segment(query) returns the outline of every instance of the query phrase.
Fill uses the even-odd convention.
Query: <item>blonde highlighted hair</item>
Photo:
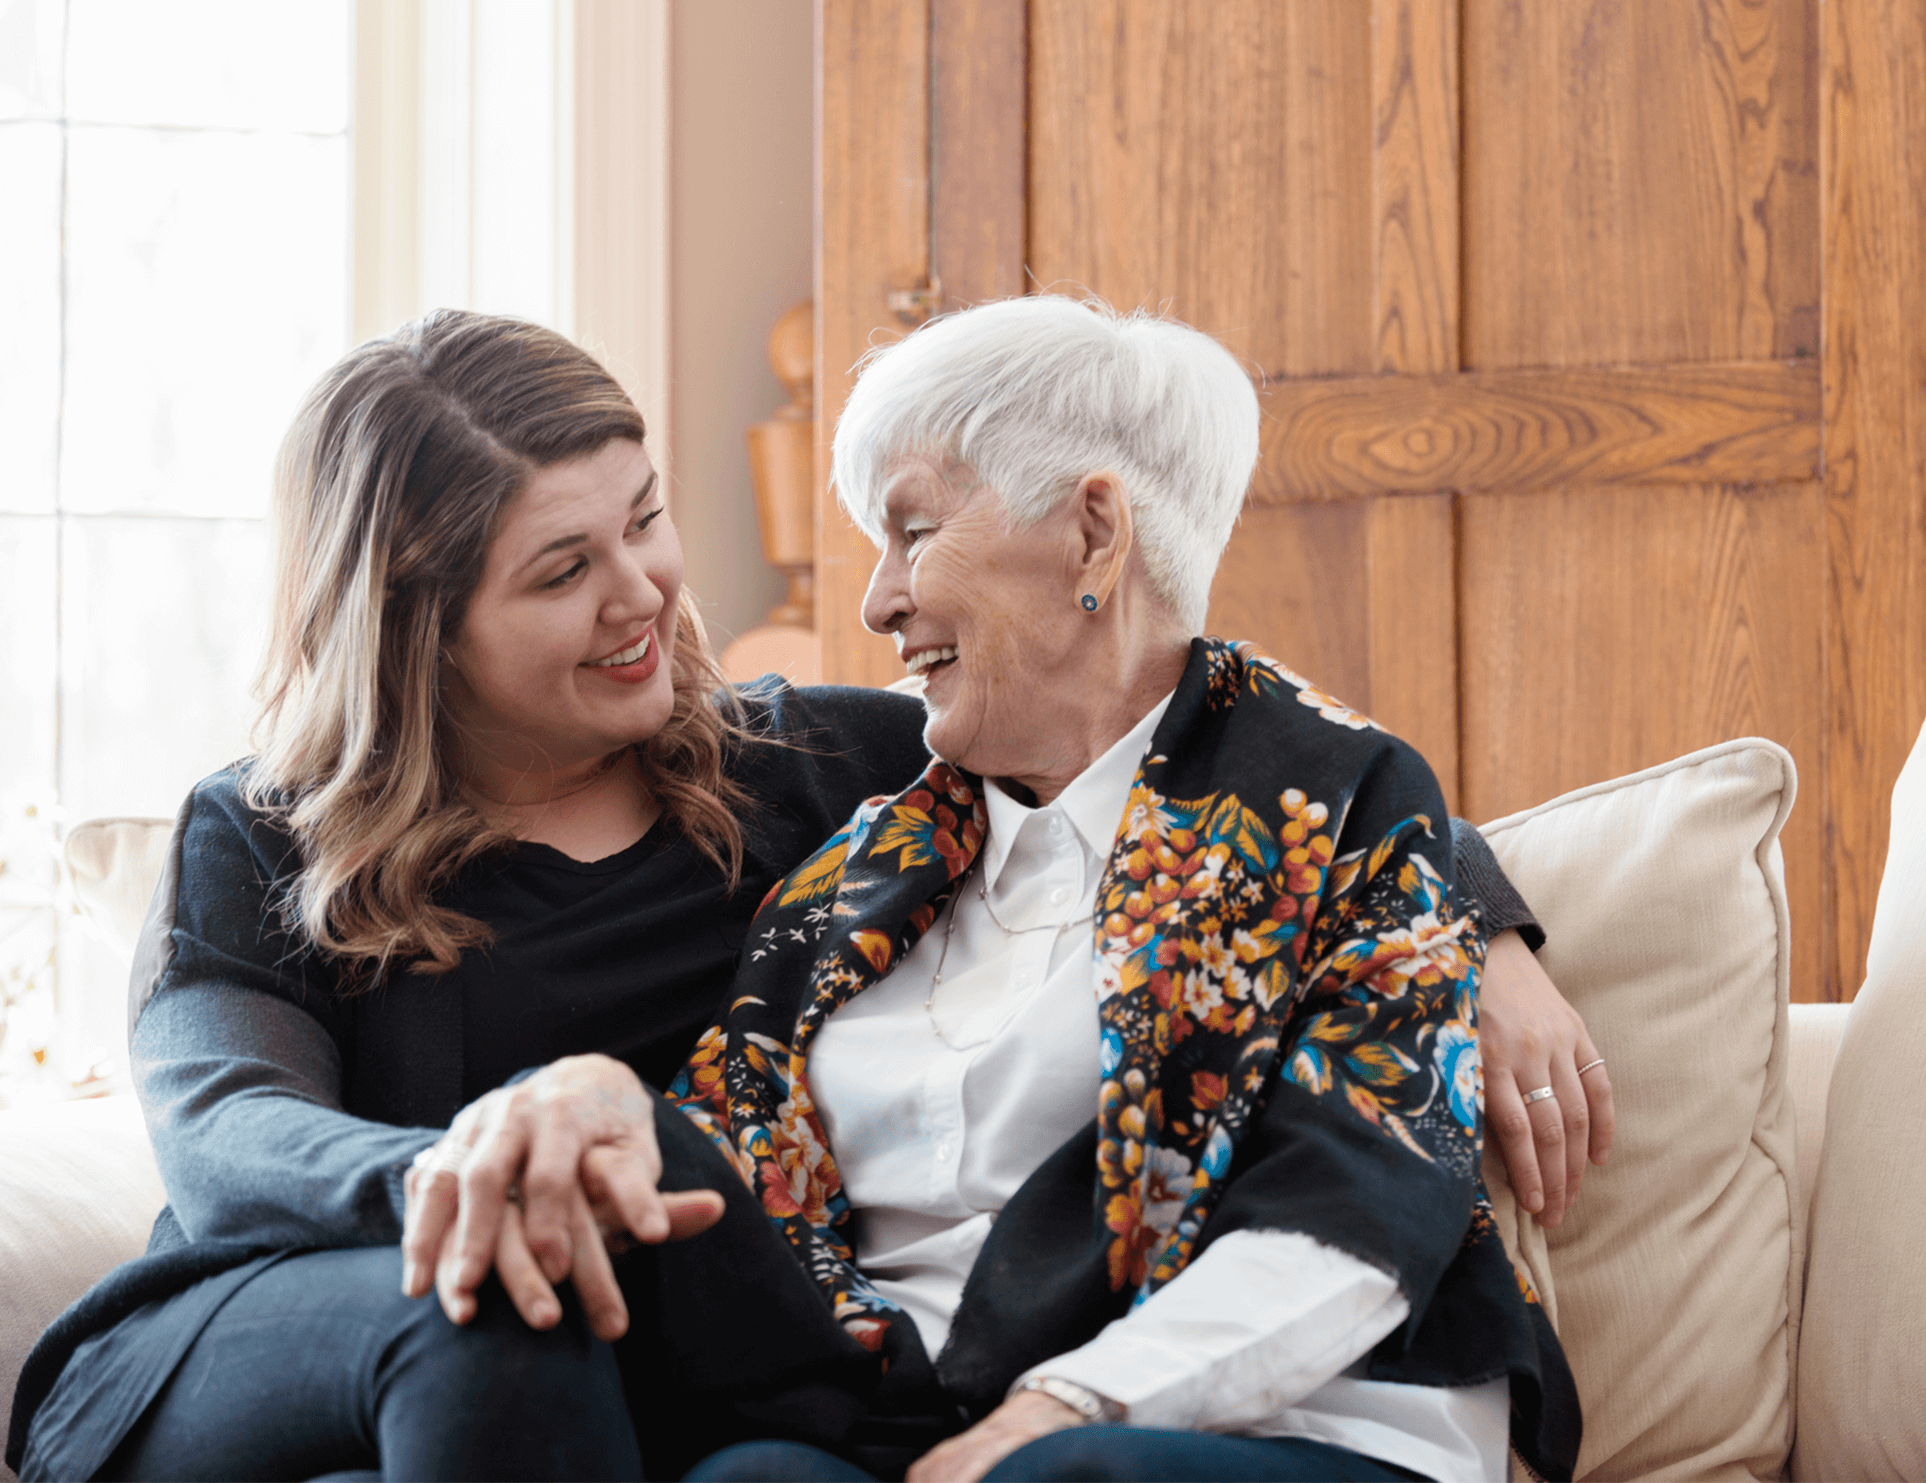
[[[456,635],[504,512],[535,471],[646,434],[641,415],[600,363],[559,334],[519,320],[440,310],[350,352],[311,391],[281,447],[275,482],[276,578],[269,647],[257,686],[256,750],[244,784],[248,802],[291,831],[303,863],[280,905],[291,931],[343,963],[342,983],[363,990],[396,965],[434,974],[455,967],[463,950],[489,940],[487,926],[435,900],[467,864],[515,842],[468,801],[442,685],[443,647]],[[686,590],[677,617],[671,719],[635,749],[665,824],[679,828],[735,885],[743,844],[736,814],[746,797],[723,771],[724,747],[739,730],[705,632]]]

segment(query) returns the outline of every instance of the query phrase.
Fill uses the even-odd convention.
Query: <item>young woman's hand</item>
[[[627,1330],[627,1312],[608,1259],[609,1246],[684,1238],[708,1228],[721,1215],[722,1197],[710,1190],[665,1195],[655,1187],[661,1171],[649,1091],[626,1065],[607,1056],[591,1055],[558,1060],[520,1083],[493,1091],[461,1111],[445,1137],[419,1157],[405,1178],[404,1291],[418,1297],[434,1286],[451,1321],[465,1324],[475,1312],[475,1291],[494,1269],[525,1321],[544,1329],[561,1317],[553,1285],[570,1277],[597,1336],[612,1340]]]
[[[1581,1018],[1557,990],[1515,930],[1492,939],[1479,992],[1478,1039],[1483,1064],[1488,1136],[1496,1142],[1517,1199],[1547,1229],[1557,1226],[1578,1196],[1587,1160],[1603,1165],[1615,1131],[1610,1078]],[[1548,1086],[1554,1095],[1527,1104],[1526,1096]]]

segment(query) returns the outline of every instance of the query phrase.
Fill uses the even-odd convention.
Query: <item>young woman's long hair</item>
[[[259,704],[247,801],[291,830],[304,863],[281,906],[291,931],[342,962],[344,984],[366,989],[393,965],[442,973],[490,935],[482,923],[436,902],[437,894],[475,857],[513,842],[469,801],[442,684],[443,647],[456,635],[506,507],[537,469],[596,452],[614,438],[644,439],[643,418],[600,363],[559,334],[519,320],[440,310],[349,353],[311,392],[281,448],[275,490],[277,565],[269,648],[255,692]],[[723,679],[686,590],[677,617],[671,719],[636,752],[665,822],[679,829],[735,883],[743,849],[735,812],[745,795],[723,772],[723,747],[738,727],[713,701]]]

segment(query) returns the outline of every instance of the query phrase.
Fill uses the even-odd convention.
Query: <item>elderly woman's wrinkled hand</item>
[[[1024,1392],[1008,1399],[981,1422],[932,1449],[908,1468],[906,1483],[975,1483],[1010,1453],[1048,1433],[1085,1424],[1083,1416],[1061,1402],[1036,1392]]]
[[[656,1186],[661,1170],[649,1091],[626,1065],[607,1056],[591,1055],[559,1060],[522,1082],[490,1093],[463,1110],[442,1140],[419,1156],[405,1178],[404,1292],[419,1298],[433,1285],[451,1321],[465,1324],[475,1312],[475,1292],[493,1269],[523,1318],[535,1328],[551,1327],[561,1316],[553,1286],[566,1276],[573,1282],[594,1334],[610,1341],[626,1331],[628,1316],[608,1255],[630,1243],[681,1239],[706,1229],[721,1216],[722,1198],[710,1190],[663,1195]]]
[[[1547,1229],[1558,1226],[1577,1198],[1587,1160],[1603,1165],[1613,1140],[1615,1117],[1610,1077],[1580,1016],[1561,995],[1516,931],[1507,931],[1492,940],[1479,993],[1479,1047],[1483,1063],[1488,1133],[1501,1153],[1512,1188],[1521,1205]]]

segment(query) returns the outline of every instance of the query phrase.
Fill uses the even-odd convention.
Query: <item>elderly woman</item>
[[[1186,638],[1208,574],[1171,502],[1194,478],[1143,451],[1209,447],[1220,544],[1250,464],[1250,390],[1203,337],[1056,303],[979,311],[891,353],[864,381],[888,552],[872,608],[929,679],[933,742],[994,786],[943,768],[809,857],[858,801],[926,767],[922,706],[882,692],[717,689],[637,414],[600,366],[556,335],[512,321],[441,313],[356,350],[322,380],[288,439],[276,494],[281,556],[258,756],[201,784],[186,806],[136,974],[135,1072],[171,1197],[147,1257],[112,1274],[46,1334],[22,1374],[7,1459],[26,1477],[600,1476],[671,1475],[738,1437],[810,1437],[894,1472],[1000,1399],[1005,1370],[1076,1349],[1139,1289],[1144,1340],[1167,1343],[1171,1310],[1211,1315],[1210,1283],[1263,1282],[1249,1343],[1191,1331],[1183,1364],[1050,1370],[1056,1395],[1107,1394],[1138,1421],[1296,1432],[1443,1477],[1489,1459],[1508,1369],[1522,1416],[1556,1367],[1512,1297],[1485,1303],[1495,1247],[1475,1223],[1476,1086],[1468,1002],[1478,942],[1422,764],[1373,731],[1323,721],[1264,663]],[[1579,1088],[1589,1044],[1542,977],[1521,973],[1511,1081]],[[1265,1399],[1233,1414],[1182,1410],[1236,1356]],[[782,879],[746,947],[750,996],[708,1040],[756,902]],[[1103,953],[1087,934],[1109,844],[1154,731],[1123,854],[1101,885]],[[726,1164],[694,1120],[655,1098],[695,1048],[683,1100],[729,1138]],[[1091,1210],[1076,1171],[1105,1191],[1085,1251],[1042,1197]],[[864,1275],[848,1264],[848,1200],[823,1149],[832,1137],[863,1216]],[[1018,535],[985,485],[1057,494]],[[1077,1413],[1028,1390],[983,1436]],[[837,993],[896,970],[808,1041],[832,1003],[804,983]],[[981,1341],[1011,1305],[1011,1280],[1028,1285],[1010,1349]],[[953,411],[954,428],[919,425],[901,397]],[[1070,582],[1062,625],[1040,603],[1053,580]],[[1322,1381],[1374,1345],[1369,1377]],[[1306,1177],[1322,1192],[1307,1205],[1274,1198]],[[445,1309],[409,1301],[436,1276]],[[1009,457],[1043,448],[1040,479]]]
[[[1479,1177],[1482,1099],[1473,1025],[1483,945],[1476,910],[1455,883],[1442,797],[1422,758],[1331,697],[1248,647],[1194,637],[1258,453],[1258,407],[1248,378],[1216,342],[1176,324],[1042,296],[990,305],[939,322],[872,357],[838,426],[834,468],[843,503],[881,549],[863,615],[923,678],[933,765],[905,792],[870,804],[764,905],[730,1011],[707,1036],[677,1091],[753,1185],[847,1330],[963,1408],[976,1424],[917,1461],[910,1478],[1502,1478],[1508,1437],[1540,1472],[1567,1474],[1577,1454],[1576,1398],[1553,1332],[1504,1254]],[[704,1476],[804,1476],[797,1448],[716,1461]]]

